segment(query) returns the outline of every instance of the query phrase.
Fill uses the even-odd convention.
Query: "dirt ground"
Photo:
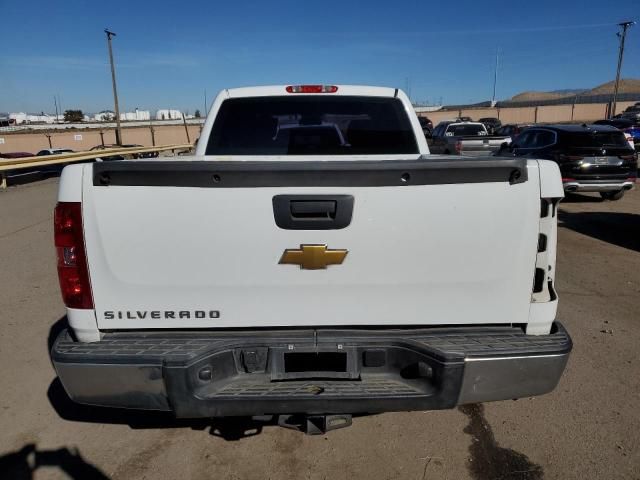
[[[602,202],[597,195],[578,195],[561,203],[557,284],[560,298],[559,317],[574,338],[574,349],[564,376],[555,392],[542,397],[469,406],[449,411],[394,413],[354,419],[354,426],[322,436],[309,436],[274,426],[263,426],[235,420],[178,422],[163,416],[87,408],[71,403],[62,390],[49,361],[47,346],[52,327],[65,313],[58,290],[52,241],[52,214],[58,180],[52,179],[0,191],[0,417],[0,478],[150,479],[201,478],[230,479],[441,479],[640,479],[640,191],[634,191],[618,202]],[[248,430],[256,435],[244,437]]]

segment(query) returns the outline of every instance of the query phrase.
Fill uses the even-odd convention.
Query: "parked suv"
[[[67,153],[74,153],[74,150],[66,148],[51,148],[47,149],[41,150],[35,155],[40,156],[42,156],[55,155]]]
[[[510,144],[515,141],[525,128],[532,126],[534,124],[505,124],[495,130],[495,135],[500,136],[507,136],[510,138],[502,144],[497,154],[498,155],[503,155],[508,149]]]
[[[630,135],[634,144],[640,144],[640,126],[634,120],[622,118],[612,119],[599,120],[593,123],[599,125],[610,125],[615,127],[621,130],[626,134]]]
[[[491,134],[495,134],[497,129],[501,127],[502,125],[501,121],[497,118],[491,117],[484,117],[486,118],[481,118],[477,121],[484,124],[489,132]]]
[[[421,116],[418,116],[418,119],[423,132],[426,138],[430,138],[432,134],[433,128],[433,124],[431,120],[429,118]]]
[[[552,160],[558,163],[562,174],[563,187],[566,192],[584,191],[589,192],[599,192],[604,199],[617,200],[622,198],[625,191],[633,188],[637,173],[637,154],[627,141],[624,133],[615,127],[604,125],[552,125],[527,128],[509,147],[515,156],[524,156],[540,159]]]

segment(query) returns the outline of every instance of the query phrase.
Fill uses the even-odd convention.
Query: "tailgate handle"
[[[290,209],[292,217],[299,219],[301,218],[322,220],[335,219],[337,204],[336,200],[290,200]]]
[[[342,229],[349,225],[352,217],[354,198],[350,195],[276,195],[272,199],[275,223],[282,229],[309,230]]]

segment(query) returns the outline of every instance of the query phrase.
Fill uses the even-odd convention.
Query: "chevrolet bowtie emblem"
[[[327,244],[305,244],[300,246],[300,249],[286,249],[282,255],[279,262],[281,264],[290,264],[299,265],[301,269],[326,269],[328,265],[333,265],[342,264],[348,252],[346,249],[327,249]]]

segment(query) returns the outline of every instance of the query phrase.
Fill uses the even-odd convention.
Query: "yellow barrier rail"
[[[6,188],[8,172],[30,168],[36,168],[42,166],[58,165],[90,160],[103,157],[120,156],[128,157],[139,154],[167,151],[186,150],[193,148],[192,144],[177,144],[173,145],[169,145],[139,148],[135,147],[121,148],[109,148],[91,151],[60,154],[44,156],[35,156],[12,159],[0,159],[1,188]]]

